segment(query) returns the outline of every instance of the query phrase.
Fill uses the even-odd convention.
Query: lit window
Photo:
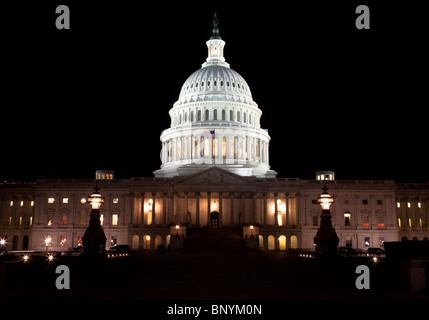
[[[421,202],[418,202],[418,208],[421,208]]]
[[[398,218],[398,225],[400,229],[401,227],[401,218]]]
[[[22,225],[22,216],[20,216],[19,219],[19,225]]]
[[[120,201],[119,200],[118,198],[113,198],[113,201],[111,201],[115,204],[116,204]]]
[[[53,204],[54,202],[54,198],[48,198],[48,203]]]
[[[412,226],[412,222],[411,218],[408,219],[409,225],[410,229]]]
[[[369,227],[369,223],[366,222],[364,223],[363,224],[364,227]]]
[[[60,245],[61,246],[66,246],[66,244],[67,240],[65,236],[61,236]]]
[[[100,214],[100,225],[103,225],[104,219],[104,215],[102,214]]]
[[[48,219],[47,225],[50,226],[52,226],[52,219]]]
[[[82,198],[81,201],[82,204],[86,203],[86,198]]]
[[[410,208],[411,208],[411,203],[409,202],[407,202],[407,207]]]
[[[369,245],[370,247],[370,237],[365,237],[364,240],[364,245],[368,247]]]
[[[401,206],[400,202],[397,202],[397,208],[400,208]]]
[[[62,203],[68,203],[69,201],[69,199],[67,198],[63,198],[62,201]]]
[[[13,206],[13,203],[15,202],[11,201],[10,202],[10,206]]]
[[[24,201],[21,201],[20,204],[21,208],[24,204]]]
[[[378,223],[378,227],[384,227],[384,223]]]
[[[30,217],[30,220],[29,225],[32,226],[33,218],[34,217]]]
[[[349,212],[345,212],[347,213],[344,213],[344,218],[345,226],[350,226],[350,222],[351,214]]]
[[[31,201],[30,205],[33,206],[34,206],[34,201]]]
[[[68,216],[64,215],[62,217],[62,225],[67,225],[67,217]]]
[[[116,225],[114,226],[118,225],[118,216],[117,214],[113,214],[112,217],[112,225]]]

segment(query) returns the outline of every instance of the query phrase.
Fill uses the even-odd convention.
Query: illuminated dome
[[[181,90],[178,101],[176,102],[175,106],[179,106],[185,103],[196,101],[233,101],[251,104],[256,106],[252,99],[252,96],[248,85],[242,76],[238,73],[230,68],[226,65],[212,64],[205,64],[202,68],[193,73],[185,82]]]
[[[156,177],[171,177],[179,175],[187,175],[216,166],[243,176],[274,177],[277,173],[269,168],[268,149],[270,138],[267,129],[260,129],[260,119],[262,112],[253,100],[248,84],[240,74],[230,68],[224,57],[224,51],[225,43],[219,35],[217,15],[213,21],[214,27],[212,37],[206,42],[208,49],[208,56],[201,68],[190,75],[182,86],[179,97],[169,112],[171,120],[170,128],[163,131],[160,138],[162,143],[161,158],[161,169],[154,172]]]

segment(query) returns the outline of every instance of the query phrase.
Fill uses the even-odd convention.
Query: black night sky
[[[0,70],[2,81],[0,92],[0,180],[21,180],[39,178],[93,178],[97,169],[113,169],[117,178],[136,176],[152,177],[160,165],[160,132],[171,125],[168,112],[178,97],[182,85],[189,75],[201,67],[207,56],[206,42],[211,36],[213,13],[218,12],[220,35],[226,41],[225,56],[232,69],[240,73],[250,86],[254,100],[262,111],[261,126],[270,132],[270,166],[281,177],[295,177],[313,179],[317,170],[334,170],[338,179],[392,179],[397,181],[420,182],[429,180],[427,130],[427,115],[429,79],[429,21],[423,8],[415,4],[339,2],[301,2],[297,4],[278,2],[248,2],[220,5],[165,3],[141,5],[125,1],[107,2],[67,1],[37,1],[0,5]],[[55,29],[55,7],[64,3],[70,7],[71,30]],[[355,9],[360,3],[370,7],[370,30],[357,30]]]

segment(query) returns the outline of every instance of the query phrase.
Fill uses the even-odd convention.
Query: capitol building
[[[339,245],[365,250],[369,247],[384,247],[384,242],[405,239],[428,240],[429,184],[403,184],[388,180],[337,180],[333,171],[317,172],[313,180],[304,180],[297,178],[280,178],[270,166],[269,149],[270,138],[268,130],[260,127],[262,111],[253,99],[250,86],[240,74],[232,69],[225,59],[225,43],[219,33],[216,15],[212,35],[207,42],[208,54],[200,69],[191,74],[183,84],[178,98],[169,112],[172,124],[160,134],[161,162],[160,168],[154,171],[154,177],[131,177],[127,179],[116,179],[111,171],[97,171],[95,178],[81,179],[40,179],[30,182],[4,182],[0,184],[0,238],[5,239],[8,250],[48,250],[64,251],[79,247],[88,224],[91,207],[86,200],[97,183],[105,202],[101,208],[101,223],[106,236],[106,247],[125,244],[134,250],[154,250],[160,245],[170,246],[172,238],[188,239],[189,235],[200,230],[216,229],[235,233],[243,239],[257,239],[257,248],[261,251],[299,249],[314,250],[314,238],[320,225],[321,208],[316,200],[325,185],[336,201],[331,207],[332,223],[340,240]]]

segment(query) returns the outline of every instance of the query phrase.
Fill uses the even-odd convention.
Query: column
[[[263,204],[262,208],[263,212],[262,211],[263,217],[263,223],[262,221],[261,225],[267,225],[267,217],[268,219],[267,214],[268,210],[267,209],[267,193],[263,193]]]
[[[285,193],[285,197],[286,205],[285,204],[286,209],[285,216],[285,220],[286,226],[289,226],[290,224],[290,206],[289,197],[289,193]]]
[[[177,215],[177,209],[178,199],[177,199],[178,197],[177,192],[174,192],[173,197],[173,215],[174,223],[176,224],[178,222]]]
[[[144,222],[144,197],[145,193],[143,192],[141,195],[141,208],[139,216],[140,216],[137,223],[139,224],[139,221],[143,226]]]
[[[155,226],[155,210],[156,206],[155,199],[156,193],[152,193],[152,209],[151,216],[152,222],[152,226]]]
[[[207,202],[207,226],[209,227],[211,226],[210,221],[211,223],[210,218],[210,210],[211,196],[211,192],[207,192],[208,197]]]
[[[274,194],[274,204],[275,208],[274,217],[274,226],[279,226],[278,221],[278,206],[277,202],[278,196],[277,198],[278,194],[277,192],[275,193]]]
[[[163,193],[163,224],[164,226],[167,225],[167,197],[166,193]]]
[[[199,215],[200,215],[199,213],[200,205],[199,201],[200,193],[198,192],[197,191],[195,195],[196,197],[196,226],[198,227],[200,226]]]
[[[222,227],[222,192],[219,192],[219,226]]]
[[[234,224],[234,194],[232,191],[230,194],[230,226],[232,227]]]
[[[240,220],[241,225],[245,222],[246,218],[245,209],[245,192],[242,192],[241,195],[242,200],[241,217],[241,222]]]
[[[187,224],[188,220],[187,221],[188,217],[188,192],[185,192],[185,200],[184,207],[185,215],[184,219],[182,216],[182,221],[186,222]]]
[[[250,223],[253,224],[255,224],[256,220],[256,192],[254,192],[252,198],[252,202],[251,211],[252,215]]]

